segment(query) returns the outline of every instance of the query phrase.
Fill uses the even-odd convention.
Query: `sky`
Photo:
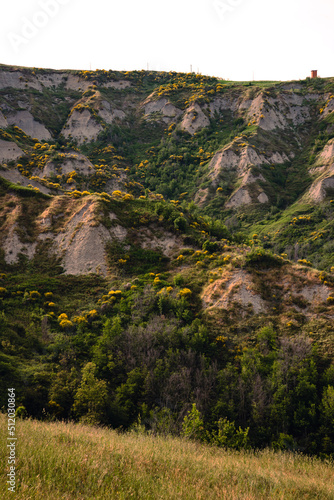
[[[115,0],[15,0],[1,5],[0,64],[60,69],[150,70],[187,72],[192,71],[231,80],[298,80],[310,76],[311,70],[317,69],[319,76],[326,77],[334,76],[334,0],[326,0]]]

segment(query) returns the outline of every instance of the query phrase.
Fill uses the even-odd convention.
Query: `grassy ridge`
[[[277,453],[266,450],[258,453],[232,452],[170,437],[164,438],[131,433],[119,435],[114,431],[75,424],[53,423],[43,423],[31,420],[18,420],[17,425],[17,483],[16,498],[25,500],[46,498],[50,500],[95,499],[127,499],[132,498],[152,500],[163,499],[257,499],[334,499],[333,468],[332,464],[301,456],[297,454]],[[6,464],[6,435],[3,431],[1,435],[1,463]],[[0,498],[8,498],[6,487],[6,471],[3,467]],[[2,427],[6,426],[5,415],[0,415]]]

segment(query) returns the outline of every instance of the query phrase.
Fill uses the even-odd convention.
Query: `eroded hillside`
[[[331,241],[333,237],[332,211],[333,175],[334,104],[332,79],[308,79],[296,82],[256,82],[242,83],[222,81],[201,75],[151,72],[61,71],[0,66],[0,148],[1,176],[10,181],[55,195],[70,191],[111,193],[119,191],[138,197],[144,195],[146,190],[223,220],[232,232],[241,231],[250,238],[255,232],[267,247],[296,259],[309,258],[313,265],[329,270],[333,263]],[[309,218],[310,222],[299,238],[292,230],[286,239],[286,226],[301,215]],[[316,231],[321,225],[321,247],[315,241]]]

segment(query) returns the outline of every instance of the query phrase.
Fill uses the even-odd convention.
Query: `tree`
[[[204,424],[200,413],[197,409],[195,403],[193,403],[192,408],[184,418],[182,426],[182,436],[193,439],[202,439],[204,431]]]
[[[80,386],[74,397],[73,412],[77,418],[78,416],[82,422],[94,424],[105,423],[107,412],[107,400],[108,396],[107,385],[105,381],[99,380],[95,377],[96,364],[89,362],[84,367],[82,371],[82,378]]]
[[[334,436],[334,388],[331,386],[329,386],[324,389],[323,394],[322,401],[320,406],[321,416],[321,420],[325,430],[330,433]]]

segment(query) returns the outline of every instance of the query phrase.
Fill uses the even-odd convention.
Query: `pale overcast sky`
[[[281,80],[302,79],[310,75],[311,69],[318,69],[319,75],[325,77],[334,76],[334,0],[326,0],[158,0],[17,0],[11,2],[5,1],[1,7],[0,62],[4,64],[65,69],[107,69],[125,70],[146,69],[170,71],[195,71],[232,80],[261,80]]]

